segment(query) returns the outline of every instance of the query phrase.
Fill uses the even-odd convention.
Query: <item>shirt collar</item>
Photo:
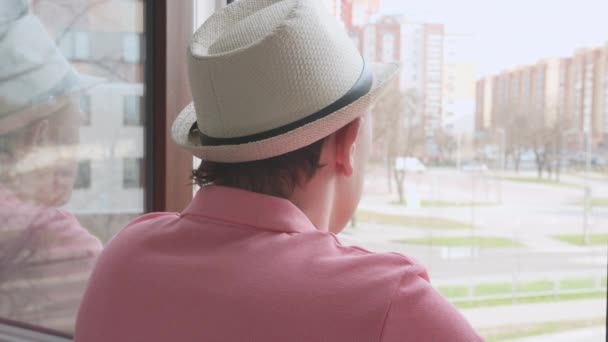
[[[189,205],[181,214],[186,215],[203,216],[230,223],[261,229],[282,232],[294,232],[316,231],[315,227],[305,214],[289,200],[239,189],[221,186],[205,186],[199,190]]]

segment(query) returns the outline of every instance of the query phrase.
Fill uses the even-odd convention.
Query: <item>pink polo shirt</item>
[[[218,186],[202,188],[183,213],[153,213],[140,217],[127,226],[109,243],[96,265],[79,312],[76,330],[76,342],[161,341],[331,341],[478,341],[482,340],[459,313],[430,286],[425,268],[406,256],[392,253],[372,253],[361,248],[342,246],[334,234],[319,231],[295,205],[284,199]]]

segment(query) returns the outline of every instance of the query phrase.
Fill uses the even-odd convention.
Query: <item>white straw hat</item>
[[[76,94],[100,83],[103,79],[78,74],[61,53],[55,43],[37,17],[27,14],[27,7],[23,6],[22,11],[16,11],[17,7],[9,7],[7,2],[6,6],[0,6],[0,62],[0,119],[0,135],[25,126],[29,123],[49,115],[67,103],[69,95]]]
[[[319,0],[240,0],[215,13],[193,35],[188,54],[189,74],[193,100],[178,116],[172,126],[172,136],[176,143],[188,149],[197,157],[215,162],[240,162],[264,159],[287,153],[309,145],[331,134],[363,114],[384,87],[397,73],[398,64],[369,64],[364,61],[354,44],[334,16],[329,14]]]

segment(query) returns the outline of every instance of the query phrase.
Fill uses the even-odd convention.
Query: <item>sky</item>
[[[457,53],[470,61],[475,65],[477,76],[481,77],[520,65],[532,64],[543,58],[571,56],[579,48],[599,47],[608,44],[608,0],[415,0],[381,0],[381,14],[403,14],[414,21],[442,23],[446,25],[446,33],[455,37],[462,37],[457,45]]]

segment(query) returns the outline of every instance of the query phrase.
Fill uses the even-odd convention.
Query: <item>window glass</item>
[[[0,321],[5,322],[24,323],[68,333],[73,331],[77,310],[92,266],[105,243],[129,221],[144,212],[144,116],[143,1],[106,0],[102,1],[58,0],[29,1],[25,0],[2,0],[0,4],[0,140]]]
[[[83,126],[87,126],[91,125],[91,100],[90,96],[85,94],[80,96],[80,109],[82,113],[82,116],[81,123]]]
[[[603,341],[605,337],[606,275],[608,228],[608,43],[604,28],[608,2],[597,0],[584,2],[522,1],[497,2],[440,0],[409,2],[394,0],[342,0],[326,0],[349,32],[358,32],[355,42],[368,62],[390,61],[393,56],[401,65],[399,80],[374,107],[374,152],[369,165],[363,197],[350,227],[340,234],[340,240],[377,251],[396,251],[415,257],[427,267],[434,287],[458,308],[484,337],[492,341],[519,339],[527,341]]]
[[[125,189],[132,188],[139,188],[143,187],[143,179],[142,175],[143,169],[143,158],[125,158],[123,161],[123,186]]]
[[[144,101],[143,96],[139,95],[127,95],[123,97],[124,123],[125,125],[134,126],[143,125],[143,109]]]

